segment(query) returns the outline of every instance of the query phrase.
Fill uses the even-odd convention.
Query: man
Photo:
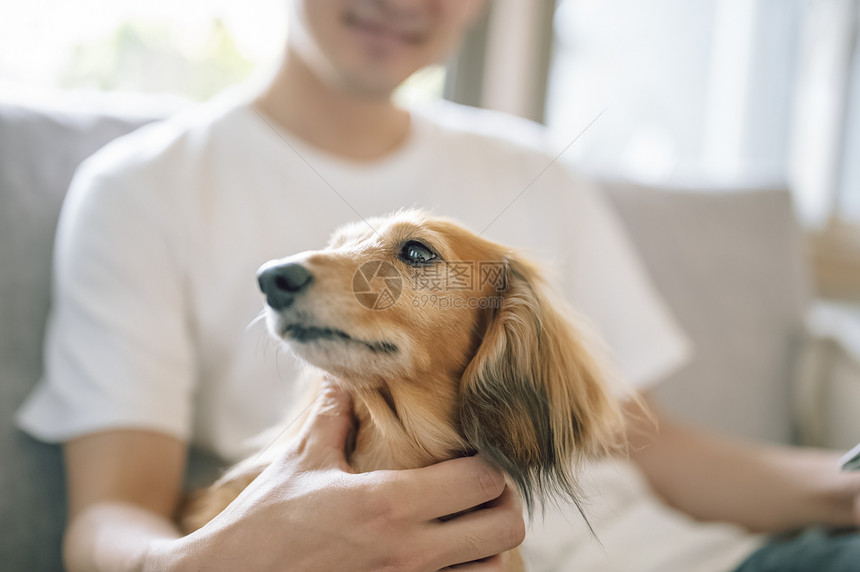
[[[464,563],[467,570],[500,570],[506,551],[520,543],[525,532],[520,507],[499,473],[479,458],[457,459],[419,470],[351,474],[342,453],[350,422],[350,400],[336,387],[328,388],[291,452],[264,472],[229,508],[196,533],[182,538],[170,520],[179,496],[187,445],[192,442],[232,459],[242,454],[242,441],[274,422],[290,398],[295,363],[259,351],[259,340],[244,331],[263,303],[253,284],[254,269],[266,260],[321,246],[337,224],[407,206],[432,207],[506,243],[528,247],[560,262],[565,293],[595,322],[612,347],[628,380],[644,388],[684,361],[689,348],[656,297],[607,209],[587,187],[547,160],[534,127],[512,119],[454,108],[426,116],[394,107],[390,94],[411,73],[450,54],[482,8],[481,0],[292,0],[289,40],[277,75],[252,101],[232,95],[111,144],[81,167],[71,187],[58,232],[55,301],[48,340],[45,378],[20,414],[20,425],[41,439],[64,442],[71,509],[63,553],[69,570],[241,569],[246,570],[435,570]],[[851,524],[860,481],[835,473],[832,455],[728,444],[663,421],[657,434],[634,444],[634,459],[666,501],[702,520],[724,520],[760,530],[776,530],[808,522]],[[697,525],[662,505],[654,530],[669,552],[657,561],[628,560],[637,570],[658,569],[667,562],[687,571],[735,568],[763,542],[738,527]],[[575,566],[602,552],[593,539],[572,533]],[[620,490],[638,482],[635,466],[620,459],[606,475],[617,474]],[[486,503],[484,508],[450,520],[438,518]],[[674,532],[693,531],[677,553]],[[546,168],[518,205],[511,202]],[[659,504],[644,485],[635,492]]]

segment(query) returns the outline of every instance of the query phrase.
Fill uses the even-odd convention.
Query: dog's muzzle
[[[266,264],[258,270],[257,276],[260,289],[266,296],[268,305],[277,311],[284,310],[292,304],[296,296],[300,294],[308,288],[313,279],[313,275],[300,263],[291,262],[278,264]]]

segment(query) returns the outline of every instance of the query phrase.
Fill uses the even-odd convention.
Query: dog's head
[[[296,355],[356,387],[371,388],[376,385],[413,384],[419,390],[425,385],[427,399],[439,398],[439,419],[449,419],[468,446],[496,462],[517,484],[527,504],[556,492],[575,498],[574,461],[601,453],[616,443],[621,417],[617,401],[607,387],[600,343],[565,311],[563,303],[552,297],[537,268],[516,251],[484,239],[453,222],[410,210],[390,216],[350,225],[338,230],[324,250],[307,252],[265,264],[257,275],[269,305],[268,325],[274,334],[287,342]]]

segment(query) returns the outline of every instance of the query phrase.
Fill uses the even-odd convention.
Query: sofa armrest
[[[848,450],[860,441],[860,305],[830,302],[818,302],[811,308],[807,321],[807,337],[802,347],[795,390],[795,406],[800,441],[806,445]]]

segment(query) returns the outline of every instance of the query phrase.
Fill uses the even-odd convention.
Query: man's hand
[[[506,487],[503,475],[478,457],[456,459],[421,469],[354,474],[349,470],[343,450],[352,420],[348,394],[333,387],[327,387],[294,446],[253,481],[234,502],[203,528],[185,538],[157,543],[149,558],[153,569],[191,569],[234,570],[239,562],[243,570],[397,570],[436,571],[452,565],[486,559],[469,565],[468,570],[502,570],[504,556],[496,556],[519,545],[525,533],[521,507],[515,494]],[[485,504],[482,508],[443,522],[439,518]]]

